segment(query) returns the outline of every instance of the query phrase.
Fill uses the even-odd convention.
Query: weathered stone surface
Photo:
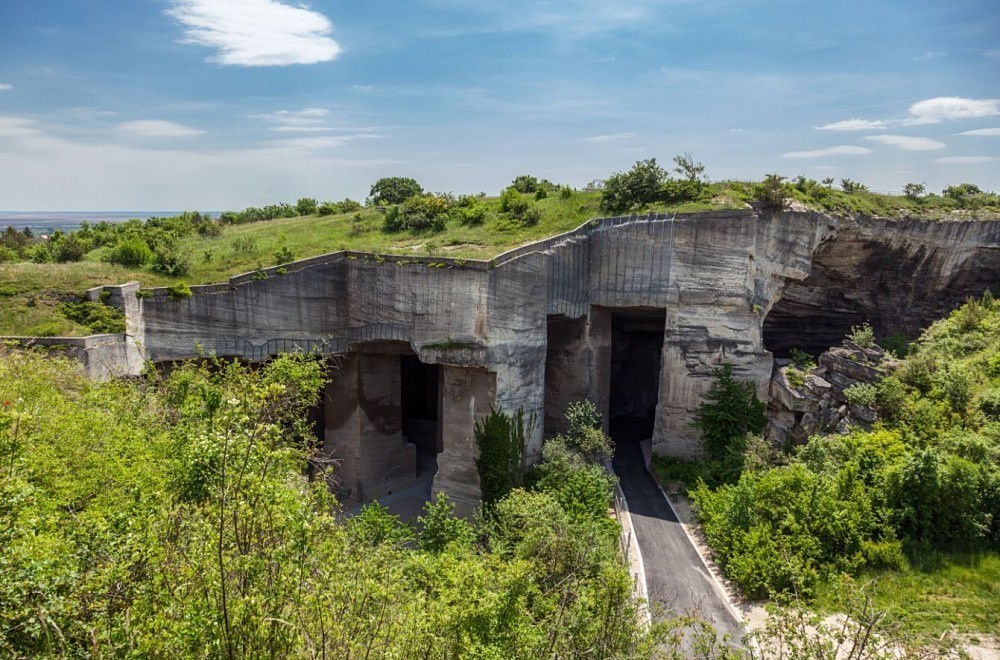
[[[699,438],[689,422],[720,365],[732,363],[736,377],[756,383],[759,397],[767,399],[773,364],[771,351],[830,346],[867,318],[880,336],[917,329],[1000,278],[1000,222],[941,223],[830,217],[819,213],[734,211],[672,216],[656,215],[593,221],[572,232],[516,249],[489,262],[462,262],[439,258],[381,257],[346,251],[263,271],[266,279],[248,273],[222,284],[192,287],[192,297],[173,300],[164,289],[154,289],[127,306],[129,327],[142,358],[162,363],[209,353],[255,361],[295,348],[339,355],[363,354],[381,342],[399,342],[426,363],[440,365],[453,384],[472,377],[475,397],[443,398],[440,487],[472,499],[477,488],[470,437],[472,420],[493,405],[512,412],[520,408],[533,423],[528,436],[528,459],[539,456],[544,427],[555,428],[562,404],[585,393],[606,413],[610,410],[610,317],[618,310],[662,310],[665,316],[652,449],[659,454],[690,456],[700,452]],[[828,373],[804,388],[828,408],[854,377],[871,377],[875,356],[851,346],[859,360],[846,367],[841,359],[825,363]],[[559,317],[567,332],[549,333],[549,319]],[[339,425],[326,428],[327,443],[338,444]],[[359,377],[344,384],[368,386]]]

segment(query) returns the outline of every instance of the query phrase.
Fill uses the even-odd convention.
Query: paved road
[[[742,630],[700,557],[653,478],[646,469],[639,442],[643,433],[642,424],[615,419],[610,428],[616,447],[613,464],[627,501],[643,561],[649,597],[655,617],[659,609],[656,604],[662,605],[664,613],[697,613],[712,623],[720,634],[728,633],[732,640],[741,640]]]

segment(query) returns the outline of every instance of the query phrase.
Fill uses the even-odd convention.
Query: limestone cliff
[[[913,333],[969,296],[1000,283],[1000,221],[936,223],[837,217],[807,212],[768,213],[748,210],[671,215],[662,214],[593,220],[572,232],[513,250],[489,262],[383,256],[342,251],[235,278],[223,284],[192,287],[193,296],[177,299],[161,288],[125,296],[129,330],[145,358],[160,363],[208,353],[257,361],[293,348],[363,358],[385,375],[371,383],[383,405],[365,407],[364,376],[352,372],[335,394],[342,405],[327,421],[327,440],[333,451],[349,454],[358,492],[383,468],[394,475],[410,475],[413,458],[400,422],[400,356],[412,355],[437,368],[437,485],[472,501],[478,491],[470,424],[495,406],[511,411],[521,408],[530,421],[528,456],[538,456],[544,431],[557,431],[567,402],[588,397],[603,411],[649,417],[655,453],[692,456],[700,447],[690,421],[719,364],[732,363],[736,377],[753,381],[761,398],[767,399],[774,353],[783,354],[793,347],[817,352],[839,341],[851,326],[868,319],[879,334]],[[394,419],[359,419],[373,408]],[[352,428],[349,447],[335,438]],[[364,452],[386,453],[375,461]]]

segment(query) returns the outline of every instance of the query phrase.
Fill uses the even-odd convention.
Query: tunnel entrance
[[[628,428],[626,436],[631,439],[644,439],[652,437],[659,394],[660,373],[665,327],[665,309],[636,309],[632,310],[615,310],[612,316],[609,421],[613,428]]]
[[[415,355],[401,355],[400,360],[402,435],[406,441],[415,445],[417,453],[417,478],[432,477],[437,471],[437,456],[443,449],[440,425],[439,366],[435,364],[425,364]]]

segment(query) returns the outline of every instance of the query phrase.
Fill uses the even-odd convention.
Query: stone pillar
[[[588,375],[588,393],[587,398],[594,402],[604,421],[604,432],[609,433],[612,354],[612,311],[608,308],[592,306],[589,313],[587,328],[587,348],[583,365]]]
[[[488,415],[496,397],[496,375],[484,369],[442,365],[439,380],[439,421],[443,450],[437,457],[438,470],[433,483],[433,493],[445,492],[455,504],[457,515],[470,516],[479,502],[481,494],[479,477],[476,462],[478,455],[474,434],[474,424]]]
[[[416,447],[404,441],[402,434],[400,368],[399,355],[352,354],[342,358],[342,367],[335,371],[326,391],[324,452],[341,463],[334,469],[342,492],[357,501],[369,501],[414,481],[416,477]]]

